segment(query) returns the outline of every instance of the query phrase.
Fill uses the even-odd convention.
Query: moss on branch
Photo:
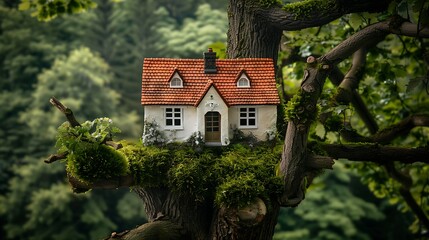
[[[283,5],[281,1],[279,0],[258,0],[258,2],[261,6],[266,8],[276,5],[281,6]]]
[[[59,129],[57,148],[61,151],[68,151],[66,168],[70,177],[82,182],[86,186],[96,186],[100,181],[109,182],[128,176],[132,177],[132,184],[147,188],[156,188],[163,187],[192,196],[196,202],[202,202],[207,199],[213,199],[219,206],[232,207],[242,207],[248,205],[256,198],[268,199],[272,196],[281,194],[283,183],[280,177],[275,176],[275,167],[281,156],[281,143],[273,148],[271,143],[260,142],[251,147],[247,145],[233,144],[229,147],[197,149],[186,143],[181,144],[177,143],[169,144],[163,147],[145,146],[140,143],[120,142],[123,148],[115,149],[106,145],[103,139],[111,133],[109,129],[113,129],[104,121],[97,121],[104,126],[102,131],[92,132],[92,128],[98,129],[102,128],[88,123],[78,127],[72,127],[68,124],[63,124]]]
[[[287,12],[295,14],[296,18],[296,19],[307,18],[305,17],[310,17],[312,13],[318,12],[327,11],[330,9],[333,9],[336,5],[336,1],[334,0],[306,0],[302,1],[286,4],[283,6],[283,10]]]
[[[314,106],[311,100],[311,96],[307,93],[303,91],[300,91],[291,98],[288,102],[285,107],[285,116],[287,121],[292,121],[297,124],[308,124],[315,120],[318,114],[318,108]]]
[[[82,142],[72,153],[67,155],[67,171],[80,180],[87,182],[91,182],[98,179],[106,179],[118,177],[126,175],[128,172],[128,161],[126,161],[125,155],[118,151],[115,151],[113,148],[106,145],[94,144]]]

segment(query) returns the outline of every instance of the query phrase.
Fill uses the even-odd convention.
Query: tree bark
[[[372,144],[369,143],[365,144],[349,144],[345,145],[341,144],[324,144],[320,146],[326,151],[328,155],[336,159],[347,159],[351,161],[359,161],[372,162],[380,164],[390,163],[394,162],[411,163],[420,162],[425,163],[429,163],[429,148],[409,148],[399,147],[383,146],[376,144]]]
[[[293,116],[289,116],[289,119],[280,166],[280,170],[284,180],[284,195],[280,201],[285,206],[292,205],[296,205],[303,200],[303,187],[302,183],[306,173],[306,169],[305,165],[308,157],[307,150],[307,145],[309,129],[317,113],[317,101],[320,96],[325,80],[328,75],[328,71],[331,67],[330,65],[320,64],[316,58],[310,56],[307,60],[308,67],[305,72],[301,87],[299,99],[295,108],[291,109]]]
[[[332,7],[311,12],[309,14],[298,17],[296,13],[286,11],[279,5],[265,6],[261,5],[262,1],[254,0],[230,0],[228,10],[229,28],[227,38],[227,52],[228,58],[238,58],[255,57],[272,58],[276,64],[281,36],[284,30],[289,31],[324,25],[348,13],[359,12],[378,12],[386,9],[391,0],[384,0],[376,1],[368,0],[356,1],[330,0]],[[307,6],[310,11],[312,6]]]
[[[255,9],[258,9],[258,5],[257,1],[231,0],[228,8],[229,24],[227,46],[227,52],[228,58],[244,58],[248,57],[257,58],[272,58],[276,62],[279,44],[282,33],[282,30],[274,26],[269,24],[262,18],[255,14]]]

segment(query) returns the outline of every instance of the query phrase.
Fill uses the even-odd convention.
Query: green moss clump
[[[297,124],[307,124],[315,120],[318,114],[318,107],[314,107],[309,110],[309,106],[313,106],[310,100],[311,100],[309,95],[301,91],[300,91],[291,98],[287,103],[285,107],[285,116],[287,121],[292,121]]]
[[[147,147],[140,144],[127,144],[125,143],[123,148],[119,149],[127,158],[129,162],[129,170],[133,177],[137,185],[145,187],[157,187],[166,186],[168,181],[166,176],[170,167],[172,163],[172,159],[170,154],[168,150],[155,147]]]
[[[267,8],[273,6],[273,5],[277,5],[281,6],[282,4],[283,3],[279,0],[258,0],[259,4],[263,7]]]
[[[79,179],[86,182],[91,182],[98,179],[107,179],[122,176],[128,174],[128,162],[123,154],[106,145],[94,144],[82,142],[77,145],[72,153],[68,155],[67,162],[67,171],[74,176]]]
[[[281,155],[281,148],[276,148],[274,152],[273,149],[267,146],[258,146],[254,148],[247,147],[239,144],[236,144],[217,161],[214,167],[216,175],[217,188],[215,195],[215,202],[219,205],[224,205],[228,207],[242,207],[251,203],[255,197],[269,198],[269,194],[281,194],[283,186],[281,178],[275,176],[275,169]]]
[[[197,203],[209,199],[214,199],[218,205],[233,207],[242,207],[251,203],[256,196],[268,199],[273,195],[280,195],[283,188],[282,178],[275,176],[275,168],[281,156],[281,147],[275,148],[267,144],[259,144],[253,147],[237,144],[219,149],[208,148],[198,152],[186,144],[176,144],[168,145],[164,148],[142,146],[141,144],[133,144],[121,143],[125,146],[119,151],[126,155],[129,162],[130,172],[135,180],[137,185],[145,187],[168,187],[174,191],[191,195]]]
[[[235,178],[231,178],[227,179],[220,184],[217,189],[215,201],[218,205],[232,206],[237,207],[243,207],[250,204],[257,197],[263,194],[265,190],[263,183],[257,179],[253,173],[245,173],[240,175]]]
[[[201,154],[194,153],[191,148],[179,150],[174,155],[175,163],[169,171],[169,184],[171,188],[179,192],[184,192],[188,193],[196,199],[194,200],[201,202],[208,197],[213,196],[214,182],[214,173],[212,170],[216,159],[215,155],[207,151]]]
[[[312,13],[326,11],[335,7],[335,0],[305,0],[303,1],[302,1],[286,4],[283,6],[283,10],[295,14],[297,19],[303,18],[311,16]]]
[[[276,176],[275,169],[281,155],[281,145],[273,146],[273,142],[264,142],[250,141],[247,145],[236,143],[227,147],[211,148],[204,148],[190,144],[168,144],[161,147],[153,146],[145,146],[141,143],[129,143],[125,141],[120,142],[123,147],[117,150],[105,144],[118,129],[112,126],[110,120],[105,118],[87,122],[77,127],[72,127],[68,124],[64,124],[58,129],[57,146],[60,152],[67,152],[67,172],[83,182],[91,183],[101,179],[111,179],[122,176],[132,175],[135,185],[148,188],[155,187],[163,187],[192,196],[196,202],[201,202],[205,200],[213,201],[220,206],[235,207],[242,207],[248,205],[257,197],[267,200],[281,194],[283,189],[283,183],[281,177]]]

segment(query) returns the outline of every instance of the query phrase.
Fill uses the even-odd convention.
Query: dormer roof
[[[221,59],[216,60],[216,73],[204,73],[204,59],[179,59],[157,58],[145,58],[143,64],[141,104],[146,105],[188,105],[197,106],[212,85],[216,89],[228,106],[239,105],[276,105],[280,103],[277,90],[274,72],[274,67],[272,59],[266,58]],[[180,76],[185,84],[180,88],[170,88],[170,80],[176,73],[180,73]],[[244,73],[251,82],[250,87],[243,88],[237,86],[238,78]]]

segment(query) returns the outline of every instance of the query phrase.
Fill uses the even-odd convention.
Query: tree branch
[[[308,157],[305,163],[305,167],[309,169],[315,170],[332,169],[333,169],[334,162],[335,163],[333,158],[331,157],[324,156],[308,155]]]
[[[53,96],[50,100],[50,103],[62,112],[66,117],[68,121],[72,127],[80,126],[80,123],[76,120],[72,111],[72,110],[63,105],[61,102],[54,97]]]
[[[346,141],[351,142],[362,142],[375,143],[386,144],[398,137],[407,135],[413,128],[418,127],[429,127],[429,114],[416,114],[408,117],[396,124],[394,124],[386,128],[379,131],[373,135],[369,137],[362,136],[352,130],[344,129],[341,131],[341,135]]]
[[[334,0],[330,1],[328,0],[323,3],[320,1],[309,1],[307,6],[301,4],[301,7],[297,8],[293,8],[291,3],[284,6],[272,6],[268,8],[262,8],[260,7],[255,9],[256,16],[265,19],[270,24],[279,29],[289,31],[298,30],[311,27],[321,26],[341,17],[342,16],[349,13],[364,12],[377,12],[386,10],[391,0],[381,0],[377,1],[369,0],[354,1]],[[318,6],[324,4],[325,8]]]
[[[111,179],[100,179],[95,181],[91,183],[83,182],[78,179],[75,177],[69,174],[67,174],[70,185],[72,186],[73,192],[78,193],[86,192],[90,189],[116,189],[122,187],[130,187],[135,185],[133,177],[130,175],[123,176]]]
[[[398,26],[394,26],[395,22],[403,20],[396,17],[390,19],[386,21],[376,23],[367,27],[356,33],[338,45],[327,54],[323,57],[325,61],[335,64],[341,61],[349,56],[361,48],[364,48],[372,45],[384,39],[386,35],[391,34],[396,34],[400,35],[416,37],[429,38],[429,27],[418,29],[417,25],[412,23],[407,22],[403,22]]]
[[[377,144],[369,144],[349,144],[345,145],[341,144],[325,144],[321,145],[322,149],[326,151],[328,155],[336,159],[344,158],[352,161],[375,162],[373,163],[383,164],[392,162],[413,163],[418,162],[429,163],[429,148],[425,147],[413,148],[393,147],[389,146],[381,146]]]
[[[382,143],[386,143],[390,142],[397,137],[407,135],[413,128],[421,126],[424,127],[429,127],[429,114],[416,114],[408,117],[400,122],[378,132],[369,139],[373,142]]]
[[[69,153],[68,152],[64,152],[62,153],[52,154],[48,157],[49,158],[43,161],[46,163],[52,163],[59,160],[64,159],[66,158]]]
[[[307,159],[307,146],[309,127],[313,120],[309,116],[314,110],[324,84],[326,78],[329,74],[333,66],[360,49],[368,47],[382,40],[390,33],[412,34],[413,30],[413,24],[404,23],[402,18],[396,26],[395,23],[399,19],[393,18],[387,21],[377,23],[369,26],[358,32],[341,43],[325,55],[317,59],[311,56],[307,59],[308,67],[305,72],[301,86],[301,90],[297,98],[300,102],[294,103],[290,113],[298,115],[289,120],[280,167],[280,171],[283,176],[284,182],[285,192],[280,201],[281,205],[287,204],[291,199],[298,204],[302,199],[302,182],[305,176],[305,159]],[[427,162],[429,158],[428,149],[421,148],[417,149],[391,148],[387,147],[381,148],[376,145],[372,146],[367,146],[367,149],[361,148],[345,148],[341,145],[334,151],[332,151],[333,147],[327,149],[329,155],[335,158],[339,158],[346,157],[352,160],[361,160],[377,162],[390,160],[409,163],[418,161]],[[421,37],[429,37],[429,28],[421,29],[419,32],[415,27],[415,34]],[[371,151],[371,155],[365,154]]]
[[[410,187],[412,186],[413,181],[411,177],[410,177],[408,173],[401,172],[396,169],[394,164],[392,162],[390,163],[385,163],[384,167],[388,174],[395,180],[401,184],[400,190],[399,191],[401,195],[407,204],[419,220],[425,227],[427,229],[429,229],[429,220],[424,211],[418,204],[413,196],[410,191]]]
[[[167,239],[186,239],[187,235],[183,233],[183,227],[179,226],[179,225],[168,220],[163,220],[159,221],[156,221],[144,224],[136,228],[131,230],[127,230],[120,233],[113,232],[110,237],[104,239],[106,240],[113,239],[121,239],[125,240],[136,239],[152,240]]]
[[[305,164],[308,158],[307,146],[308,136],[310,126],[316,115],[316,105],[319,98],[326,78],[329,72],[330,65],[326,65],[317,61],[313,56],[307,57],[307,65],[299,94],[295,99],[290,101],[296,101],[289,111],[289,118],[280,167],[280,171],[283,176],[285,191],[279,202],[283,205],[291,204],[296,205],[302,200],[304,195],[303,182],[306,172]],[[322,66],[318,66],[319,62]]]
[[[421,207],[418,204],[412,195],[410,191],[410,190],[404,188],[400,188],[400,193],[402,197],[403,197],[407,204],[414,213],[419,220],[425,227],[427,229],[429,229],[429,220],[428,218]]]
[[[352,65],[350,69],[345,76],[342,73],[336,66],[329,76],[329,77],[334,84],[338,86],[338,93],[335,98],[335,103],[342,103],[347,104],[351,103],[355,108],[357,112],[369,130],[372,134],[376,133],[378,129],[378,126],[375,120],[370,113],[359,93],[356,90],[362,77],[366,61],[366,56],[367,50],[364,48],[357,50],[353,55]],[[330,117],[332,113],[326,113],[322,114],[320,118],[323,123],[326,119]]]

